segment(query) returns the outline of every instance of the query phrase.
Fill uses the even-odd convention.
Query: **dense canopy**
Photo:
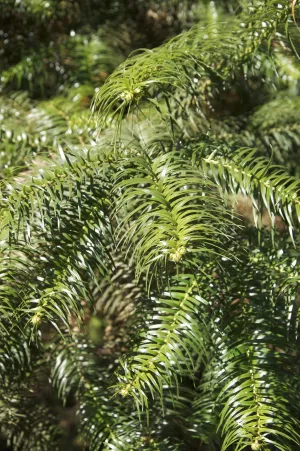
[[[261,0],[2,0],[0,6],[0,346],[0,450],[183,451],[298,450],[300,446],[300,321],[299,261],[300,181],[300,9],[298,1]]]

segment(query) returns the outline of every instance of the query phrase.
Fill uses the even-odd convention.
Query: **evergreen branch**
[[[51,366],[51,381],[59,397],[65,405],[71,394],[79,397],[82,392],[91,388],[91,378],[98,370],[97,361],[95,351],[87,340],[79,334],[73,334],[72,338],[68,337],[52,342],[50,358]]]
[[[138,156],[128,160],[128,167],[123,168],[118,178],[122,178],[117,187],[123,189],[118,208],[125,211],[131,206],[120,226],[119,234],[126,245],[133,246],[133,254],[137,261],[136,267],[138,277],[144,270],[149,271],[150,265],[156,267],[163,262],[166,266],[168,261],[178,264],[182,260],[193,262],[189,257],[190,252],[196,254],[196,259],[202,255],[217,254],[222,252],[221,240],[227,237],[227,226],[232,225],[220,200],[212,188],[212,184],[176,152],[170,152],[153,159],[150,163],[147,157]],[[129,227],[128,234],[124,235],[124,225]]]
[[[284,364],[284,358],[281,359],[270,351],[266,345],[264,348],[260,339],[259,346],[252,345],[247,349],[244,343],[230,351],[228,355],[224,356],[231,374],[230,379],[224,387],[220,394],[220,400],[224,405],[220,418],[220,425],[224,439],[222,449],[228,449],[232,444],[236,444],[237,451],[243,449],[248,445],[253,450],[259,450],[268,445],[272,444],[283,451],[291,448],[286,444],[294,442],[299,446],[300,441],[299,428],[299,422],[290,415],[289,397],[293,391],[291,385],[280,376],[280,372],[275,369]]]
[[[10,329],[9,334],[1,336],[1,348],[3,352],[0,365],[1,382],[0,397],[0,405],[1,435],[6,439],[7,445],[15,450],[34,449],[41,451],[48,451],[50,442],[55,450],[59,450],[59,427],[52,410],[45,405],[43,394],[47,389],[46,368],[42,353],[43,349],[39,337],[33,341],[31,336],[24,334],[20,341],[20,332],[18,328]]]
[[[253,213],[256,225],[258,225],[258,219],[261,207],[264,206],[269,214],[274,227],[274,212],[278,214],[288,223],[291,235],[295,227],[293,219],[293,209],[300,221],[300,200],[299,193],[300,185],[297,179],[288,175],[282,167],[270,165],[270,161],[262,157],[255,157],[257,151],[249,149],[242,149],[232,158],[212,157],[203,158],[201,163],[204,174],[211,175],[225,192],[229,191],[236,194],[240,191],[245,195],[251,198],[253,205]]]
[[[1,433],[13,450],[68,448],[73,438],[73,417],[64,442],[59,444],[52,408],[60,415],[57,397],[50,396],[48,380],[65,406],[78,407],[80,446],[109,451],[211,449],[293,450],[300,446],[299,362],[298,347],[300,334],[298,233],[296,217],[300,220],[299,182],[286,171],[298,175],[299,119],[299,33],[292,20],[298,19],[299,3],[274,0],[223,0],[218,3],[192,0],[103,0],[100,7],[95,1],[7,0],[1,4],[1,23],[0,169],[1,187],[0,214],[0,333],[0,407]],[[246,222],[252,212],[260,232],[238,225],[233,212],[244,213]],[[113,70],[137,44],[147,48],[131,54],[109,77]],[[89,107],[95,91],[94,111],[100,111],[90,118]],[[288,222],[292,239],[286,234],[282,218]],[[181,31],[199,19],[199,23],[185,33]],[[273,225],[271,235],[261,227]],[[25,89],[26,93],[14,93],[12,89]],[[287,170],[275,165],[282,161]]]
[[[89,287],[90,281],[97,282],[99,275],[107,274],[107,267],[111,264],[107,242],[108,236],[111,234],[107,208],[109,204],[107,194],[108,186],[104,189],[97,165],[87,163],[83,166],[69,161],[69,164],[48,172],[44,178],[36,179],[30,184],[21,186],[19,191],[13,191],[2,208],[3,225],[2,230],[2,246],[4,253],[1,264],[2,280],[1,293],[3,314],[7,316],[13,314],[11,320],[26,319],[34,327],[38,326],[42,320],[49,320],[56,328],[62,320],[67,327],[72,314],[82,318],[82,302],[94,302]],[[19,235],[24,234],[25,244]]]
[[[27,337],[21,341],[19,339],[19,331],[15,330],[10,330],[9,333],[1,333],[0,344],[1,351],[0,358],[0,377],[4,385],[12,375],[15,382],[22,379],[26,372],[32,371],[32,344],[31,347]]]
[[[228,23],[221,28],[222,40],[219,40],[219,34],[214,38],[211,34],[208,39],[207,30],[197,26],[191,30],[176,37],[157,49],[143,52],[131,57],[117,68],[100,90],[94,105],[94,109],[99,109],[101,124],[105,125],[109,117],[114,116],[122,119],[124,113],[143,96],[154,101],[153,90],[157,85],[159,91],[163,85],[180,87],[180,89],[186,90],[190,83],[189,72],[196,73],[198,78],[214,76],[218,79],[225,79],[233,74],[234,70],[251,56],[261,43],[273,34],[278,24],[284,23],[290,12],[289,6],[280,4],[274,0],[269,0],[262,6],[252,7],[251,17],[248,12],[240,15],[235,23],[230,24],[231,32],[227,33]]]
[[[50,442],[53,450],[58,451],[59,447],[58,433],[59,429],[56,423],[54,414],[44,406],[37,403],[38,399],[37,396],[33,396],[32,393],[24,391],[21,396],[16,396],[16,385],[14,392],[10,386],[11,391],[7,390],[5,395],[0,396],[0,408],[1,432],[7,440],[7,445],[17,451],[28,449],[35,449],[38,451],[48,451]]]
[[[56,221],[57,229],[60,230],[60,218],[63,212],[62,209],[63,202],[76,201],[79,221],[80,219],[83,200],[94,189],[100,189],[104,195],[105,190],[101,180],[101,175],[105,177],[105,169],[100,162],[94,161],[89,161],[89,158],[79,157],[77,161],[71,162],[68,156],[62,153],[62,158],[68,162],[62,165],[55,164],[49,169],[40,169],[39,174],[28,183],[21,183],[12,185],[8,184],[3,191],[1,202],[2,218],[1,231],[2,235],[6,240],[7,236],[6,230],[9,230],[10,240],[18,240],[19,234],[25,232],[24,237],[26,241],[30,241],[31,229],[31,225],[42,232],[44,232],[51,227],[53,219]],[[105,193],[101,202],[104,206],[110,205]],[[82,190],[86,190],[86,195],[83,196]]]
[[[62,266],[65,262],[63,258],[59,261],[55,263],[50,258],[46,259],[38,252],[36,251],[23,255],[22,266],[12,258],[8,259],[3,259],[1,271],[3,279],[1,297],[2,303],[7,306],[5,313],[12,325],[25,330],[28,326],[28,321],[31,328],[36,329],[42,321],[49,320],[58,330],[60,322],[64,322],[67,327],[71,316],[82,317],[82,307],[81,302],[90,300],[86,284],[78,270],[69,264]],[[51,270],[48,275],[46,269],[49,264]],[[32,257],[33,261],[28,260],[26,257]]]
[[[177,382],[178,374],[184,375],[188,373],[193,374],[194,362],[193,355],[200,355],[205,354],[205,327],[197,317],[199,310],[205,302],[197,292],[197,284],[193,276],[183,275],[173,279],[176,284],[164,293],[164,297],[160,299],[155,299],[155,303],[152,308],[151,321],[147,331],[143,332],[141,336],[142,340],[133,350],[133,355],[122,362],[123,373],[119,375],[120,383],[118,387],[119,393],[124,397],[130,395],[134,397],[138,409],[149,406],[147,390],[153,398],[156,391],[162,398],[163,385],[171,386],[173,381]]]

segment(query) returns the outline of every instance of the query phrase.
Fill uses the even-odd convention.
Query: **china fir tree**
[[[300,165],[300,56],[299,8],[297,0],[155,1],[139,0],[2,0],[0,6],[0,174],[1,178],[0,341],[0,409],[1,449],[42,451],[47,450],[140,451],[298,450],[300,445],[299,275]]]

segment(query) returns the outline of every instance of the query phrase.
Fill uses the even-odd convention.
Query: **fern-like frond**
[[[25,449],[34,449],[38,451],[48,451],[50,442],[52,450],[59,451],[59,429],[54,415],[44,406],[38,404],[38,397],[33,395],[29,392],[24,392],[18,396],[17,394],[17,385],[7,390],[5,395],[0,395],[0,415],[1,425],[0,430],[7,442],[7,445],[17,451],[21,451]],[[16,389],[13,392],[12,388]]]
[[[167,89],[169,97],[171,92],[171,85],[186,91],[191,84],[191,74],[195,74],[198,79],[209,77],[213,79],[222,80],[233,74],[236,67],[246,61],[260,44],[264,40],[273,34],[278,24],[285,21],[289,13],[289,5],[283,5],[274,0],[270,0],[265,4],[252,7],[251,15],[247,14],[241,14],[237,21],[230,24],[230,32],[228,32],[228,24],[222,26],[220,30],[223,39],[219,41],[219,34],[209,33],[200,27],[196,27],[191,30],[176,37],[157,49],[140,53],[131,57],[114,72],[99,91],[94,107],[100,110],[100,122],[105,125],[109,116],[122,118],[125,113],[144,96],[151,102],[156,102],[155,96]]]
[[[124,244],[133,248],[132,252],[137,261],[137,276],[153,267],[180,263],[182,259],[193,266],[190,254],[194,255],[194,263],[204,255],[220,253],[222,248],[222,240],[226,239],[228,226],[233,224],[228,217],[220,199],[213,189],[214,185],[187,161],[176,152],[169,152],[151,160],[146,156],[141,155],[128,160],[118,176],[122,179],[117,186],[122,192],[118,208],[127,211],[124,219],[121,223],[119,233]]]
[[[32,364],[32,359],[30,345],[28,338],[24,336],[24,340],[20,341],[19,336],[16,329],[13,331],[9,330],[9,333],[2,332],[0,342],[1,353],[0,362],[0,377],[3,384],[12,374],[15,382],[27,372],[31,370]],[[2,321],[3,323],[3,316]]]
[[[100,172],[105,177],[105,170],[99,162],[95,161],[89,161],[89,155],[79,156],[79,160],[73,161],[61,151],[62,160],[64,164],[54,163],[49,169],[45,168],[39,169],[38,174],[28,183],[21,182],[7,185],[2,193],[2,219],[1,232],[4,233],[8,228],[17,240],[19,233],[27,229],[24,238],[30,241],[30,223],[42,231],[46,231],[47,227],[51,226],[54,217],[59,230],[60,226],[59,217],[63,213],[62,206],[64,201],[77,201],[78,218],[80,219],[81,213],[81,205],[83,201],[81,190],[86,185],[86,195],[94,186],[96,190],[102,185],[103,193],[105,192],[104,185],[100,182],[101,178]],[[108,205],[108,200],[106,196],[102,197],[104,204]],[[15,228],[16,223],[19,225]]]
[[[288,175],[283,167],[272,165],[270,161],[263,157],[256,156],[256,151],[252,149],[240,149],[239,151],[235,151],[234,155],[229,155],[224,157],[212,155],[202,159],[201,163],[204,173],[214,178],[224,192],[230,192],[237,195],[239,191],[243,194],[250,197],[253,205],[253,214],[256,226],[260,224],[258,222],[261,211],[261,207],[265,207],[269,214],[272,222],[272,226],[274,226],[275,214],[279,214],[288,224],[291,235],[295,227],[294,215],[300,220],[299,180]]]
[[[202,0],[119,0],[85,1],[6,0],[1,2],[0,123],[0,302],[0,433],[14,450],[68,449],[67,438],[59,443],[59,422],[68,438],[78,426],[77,444],[92,451],[222,450],[291,451],[300,447],[299,348],[300,327],[299,290],[299,236],[300,204],[299,187],[297,160],[299,141],[299,33],[293,22],[299,20],[299,2],[274,0]],[[68,408],[68,421],[55,420]],[[241,224],[254,223],[260,232]],[[126,58],[139,45],[146,47]]]
[[[149,391],[153,398],[156,392],[162,397],[163,385],[172,386],[174,382],[178,384],[178,377],[187,374],[193,374],[195,356],[205,356],[205,339],[206,335],[205,326],[198,318],[199,311],[205,303],[198,291],[196,280],[192,276],[182,275],[174,278],[174,285],[164,292],[164,296],[158,299],[154,298],[150,316],[147,322],[147,330],[142,332],[140,342],[133,350],[133,355],[122,362],[122,371],[119,375],[120,383],[118,387],[120,394],[124,397],[129,395],[133,396],[138,408],[148,407]]]
[[[299,97],[289,95],[285,92],[281,93],[272,100],[266,103],[255,111],[248,126],[247,133],[254,137],[252,145],[259,148],[263,147],[266,148],[269,155],[273,154],[277,162],[285,166],[293,174],[297,171],[295,162],[298,158],[298,151],[300,144],[299,111],[300,104]]]
[[[50,357],[51,367],[51,379],[53,386],[61,400],[66,403],[70,396],[79,395],[83,391],[90,388],[90,374],[95,374],[98,368],[96,356],[91,344],[78,333],[71,338],[67,336],[53,341],[51,345],[51,353]]]
[[[1,263],[2,283],[1,289],[2,307],[4,315],[10,315],[9,309],[18,309],[18,314],[10,318],[14,321],[19,317],[27,319],[35,328],[46,317],[55,327],[62,320],[68,328],[70,316],[82,317],[82,302],[91,302],[92,296],[89,286],[92,281],[96,283],[99,273],[104,275],[110,263],[108,237],[111,233],[109,218],[110,201],[108,195],[109,185],[105,183],[100,174],[99,162],[94,165],[87,162],[83,166],[69,160],[69,164],[47,171],[44,177],[34,179],[30,184],[21,184],[18,191],[11,186],[11,193],[6,199],[2,199],[2,243],[3,255]],[[17,228],[13,225],[17,223]]]
[[[41,451],[48,451],[50,442],[55,450],[59,450],[59,427],[52,408],[48,408],[43,400],[48,388],[46,363],[43,359],[43,348],[40,341],[40,337],[35,337],[33,341],[29,335],[22,334],[19,329],[10,327],[9,334],[1,334],[1,351],[0,374],[1,381],[0,396],[0,425],[1,436],[5,438],[7,446],[19,451],[26,449],[35,449]]]
[[[243,343],[229,350],[224,359],[230,374],[228,381],[221,392],[219,400],[224,404],[220,418],[220,425],[224,439],[222,449],[227,449],[235,443],[237,451],[250,445],[253,450],[261,450],[265,446],[273,444],[280,450],[286,450],[286,441],[300,445],[299,422],[290,414],[290,404],[296,395],[291,384],[287,380],[280,376],[280,367],[286,366],[285,357],[269,349],[272,344],[268,336],[264,336],[262,331],[258,330],[253,342],[247,346]]]
[[[219,423],[219,431],[223,436],[222,450],[234,446],[237,450],[250,448],[260,450],[273,446],[281,450],[296,449],[299,444],[298,404],[291,400],[297,398],[298,361],[297,338],[293,305],[297,309],[296,294],[282,293],[281,287],[286,271],[290,271],[293,260],[292,246],[275,251],[270,238],[266,232],[262,237],[261,250],[255,248],[248,256],[238,247],[238,262],[224,262],[223,268],[218,270],[211,284],[213,289],[213,300],[208,291],[204,294],[208,302],[216,302],[207,328],[210,335],[210,342],[217,344],[209,349],[211,353],[202,375],[199,394],[193,406],[191,419],[193,433],[200,438],[205,430],[208,437],[203,439],[209,443],[211,438],[209,431],[216,440],[219,434],[215,434],[214,429]],[[282,247],[286,246],[286,240],[282,239]],[[240,282],[241,278],[243,282],[242,288]]]

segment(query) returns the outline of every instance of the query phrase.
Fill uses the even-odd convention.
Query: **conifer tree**
[[[28,450],[154,451],[298,450],[300,446],[299,312],[300,126],[299,2],[283,0],[183,0],[2,0],[0,7],[1,24],[0,99],[0,248],[0,318],[0,409],[1,449]]]

